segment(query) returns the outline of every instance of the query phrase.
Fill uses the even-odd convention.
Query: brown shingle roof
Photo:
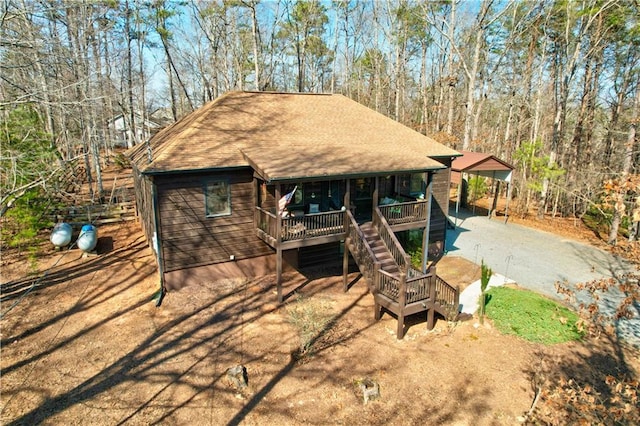
[[[511,179],[510,173],[514,168],[514,166],[490,154],[465,151],[460,151],[462,156],[455,158],[452,164],[451,182],[456,184],[460,182],[460,176],[461,172],[473,173],[486,176],[502,179]],[[496,173],[489,173],[491,172],[498,172]]]
[[[454,160],[452,164],[452,170],[460,172],[461,171],[465,172],[478,171],[509,171],[515,168],[511,165],[490,154],[467,151],[459,151],[462,155]]]
[[[153,160],[149,163],[148,148],[142,143],[126,153],[142,173],[159,173],[173,171],[187,171],[252,165],[266,180],[276,180],[333,175],[357,175],[389,172],[429,170],[443,168],[442,164],[431,158],[449,158],[459,153],[415,131],[341,95],[307,94],[291,94],[260,92],[229,92],[192,113],[156,134],[149,143]]]

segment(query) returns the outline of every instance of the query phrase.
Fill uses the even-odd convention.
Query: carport
[[[512,172],[515,167],[491,154],[464,151],[460,151],[462,156],[456,157],[452,163],[451,184],[457,184],[457,191],[455,215],[455,223],[456,227],[461,197],[461,191],[463,179],[463,174],[469,174],[486,177],[490,178],[497,182],[491,207],[488,214],[490,218],[495,211],[496,211],[500,188],[500,182],[505,182],[507,186],[507,191],[505,209],[505,224],[508,218],[508,210],[511,193]]]

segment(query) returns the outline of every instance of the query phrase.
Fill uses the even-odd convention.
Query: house
[[[346,274],[349,257],[353,257],[376,297],[376,317],[385,309],[398,315],[398,336],[402,338],[405,315],[427,310],[431,327],[435,311],[443,314],[454,305],[457,314],[457,292],[437,277],[432,260],[442,254],[445,240],[451,162],[459,153],[341,95],[252,92],[229,92],[159,132],[147,143],[138,145],[126,152],[133,165],[138,210],[146,236],[156,252],[162,284],[168,289],[178,288],[186,283],[238,275],[251,276],[276,273],[278,301],[282,301],[282,268],[296,268],[317,260],[342,262]],[[415,269],[401,242],[408,231],[423,232],[423,267]]]
[[[129,116],[125,117],[122,113],[109,119],[107,123],[113,146],[118,147],[129,147],[133,146],[133,132],[130,123],[131,120]],[[160,124],[148,118],[143,119],[142,114],[134,113],[136,137],[135,140],[141,142],[147,140],[161,128]]]

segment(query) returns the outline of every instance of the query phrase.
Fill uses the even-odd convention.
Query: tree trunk
[[[632,169],[634,153],[634,148],[636,137],[636,130],[638,123],[640,99],[640,80],[638,80],[636,88],[636,94],[633,105],[631,122],[629,128],[627,140],[625,147],[625,156],[623,162],[623,169],[614,202],[614,212],[608,240],[608,244],[616,245],[619,228],[624,212],[624,198],[627,190],[624,185]],[[638,220],[640,218],[636,216],[633,220],[637,233]]]
[[[471,69],[467,74],[467,100],[465,108],[465,116],[463,140],[463,150],[469,150],[471,142],[471,138],[474,118],[474,110],[475,92],[477,73],[479,65],[481,47],[484,40],[484,31],[481,24],[476,30],[476,38],[472,65]],[[487,4],[483,1],[483,5]]]
[[[261,45],[260,36],[257,19],[256,10],[256,2],[252,1],[251,3],[247,5],[251,11],[252,33],[253,52],[254,58],[255,86],[256,91],[261,91],[260,78],[260,56],[259,49]]]
[[[456,2],[455,0],[451,2],[451,8],[449,16],[448,35],[449,47],[450,45],[447,69],[448,74],[447,81],[447,119],[446,132],[449,136],[453,134],[453,128],[455,108],[455,89],[457,82],[457,76],[455,75],[454,58],[453,56],[454,52],[454,41],[456,22],[455,12]]]
[[[136,120],[136,113],[133,100],[133,67],[131,47],[132,41],[130,24],[131,12],[129,5],[129,0],[125,0],[125,34],[127,47],[126,54],[127,64],[126,71],[127,75],[128,115],[130,136],[127,139],[127,146],[130,148],[139,143],[138,138]]]

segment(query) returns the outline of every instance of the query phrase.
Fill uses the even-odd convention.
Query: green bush
[[[485,177],[479,176],[472,176],[469,180],[468,189],[469,193],[468,200],[469,203],[473,203],[477,200],[483,197],[486,193],[488,189]]]
[[[38,233],[42,230],[53,226],[53,222],[47,218],[46,214],[51,207],[51,201],[41,195],[41,190],[35,189],[25,194],[24,196],[17,200],[13,208],[9,209],[6,214],[6,226],[2,226],[2,238],[4,243],[11,247],[16,247],[23,248],[32,245],[36,243]]]

